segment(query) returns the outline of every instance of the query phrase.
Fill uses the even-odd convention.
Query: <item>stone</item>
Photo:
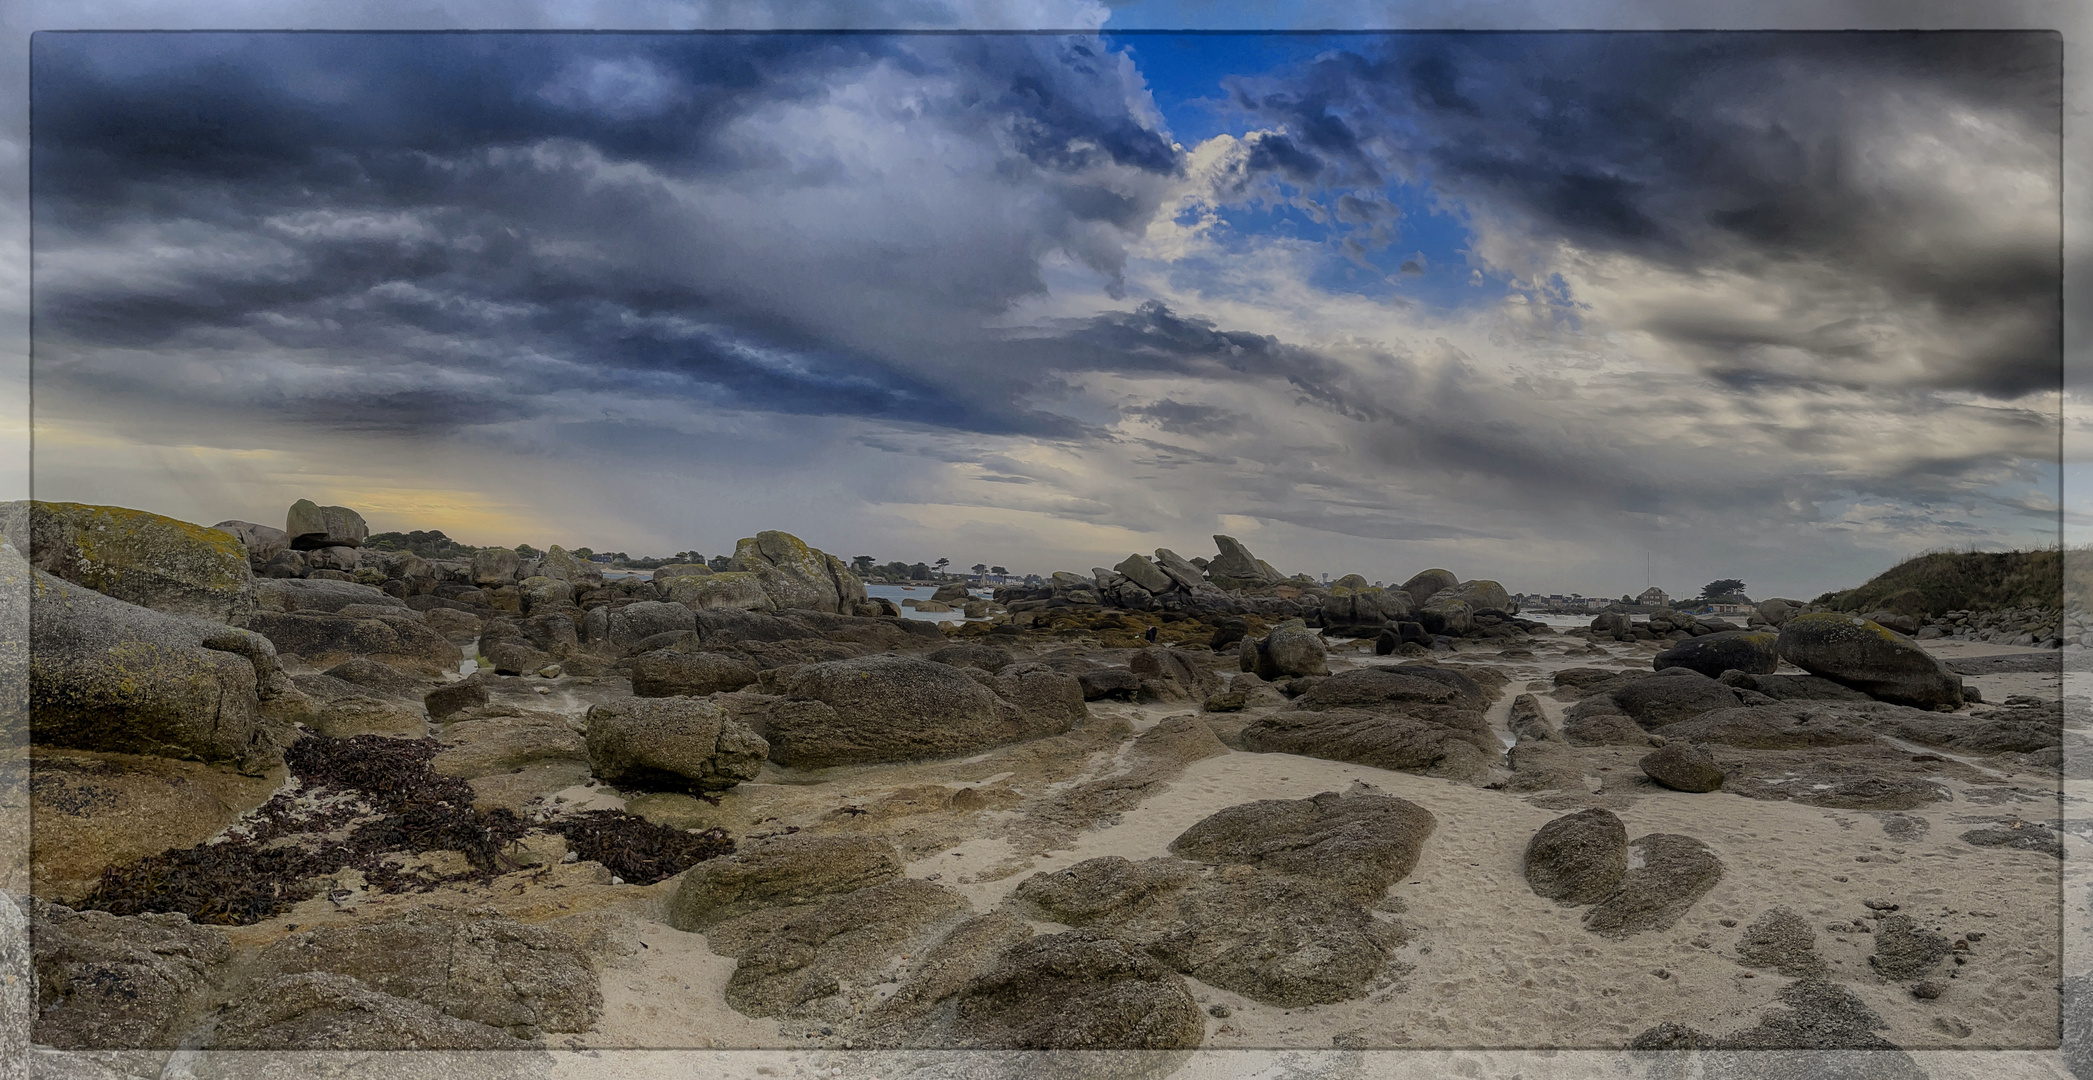
[[[985,1048],[1012,1050],[1191,1050],[1200,1044],[1206,1029],[1197,1004],[1181,978],[1128,943],[1101,932],[1080,930],[1030,938],[1008,948],[983,972],[951,997],[950,1018],[933,1028],[928,1044],[952,1049]]]
[[[1289,620],[1276,627],[1264,638],[1251,645],[1251,664],[1243,669],[1266,679],[1294,676],[1328,675],[1327,650],[1320,635],[1310,629],[1301,620]]]
[[[1205,579],[1203,571],[1170,549],[1157,548],[1154,557],[1154,565],[1181,589],[1190,592],[1206,592],[1214,589]]]
[[[1206,576],[1215,585],[1224,589],[1249,589],[1277,583],[1285,579],[1252,555],[1246,547],[1233,537],[1216,534],[1212,537],[1219,549],[1219,555],[1205,567]]]
[[[313,570],[302,552],[286,550],[275,554],[263,565],[255,569],[255,573],[262,579],[303,579]]]
[[[1609,695],[1614,705],[1644,727],[1661,730],[1667,726],[1711,711],[1739,706],[1743,701],[1735,690],[1689,668],[1677,667],[1618,686]]]
[[[1592,904],[1606,899],[1618,889],[1628,869],[1628,846],[1625,826],[1612,811],[1594,808],[1563,816],[1546,823],[1530,841],[1524,856],[1524,874],[1533,893],[1571,907]]]
[[[554,663],[554,658],[548,654],[515,640],[503,639],[491,642],[483,641],[480,646],[480,652],[497,675],[518,676],[535,673]]]
[[[1783,975],[1795,978],[1821,977],[1827,970],[1826,963],[1814,952],[1815,932],[1807,920],[1786,907],[1776,907],[1764,913],[1745,929],[1737,946],[1739,962],[1750,967],[1774,969]]]
[[[281,530],[268,526],[237,520],[228,520],[213,524],[212,528],[232,535],[242,542],[251,568],[258,570],[278,554],[289,549],[289,536]]]
[[[1002,699],[957,668],[914,657],[877,655],[808,665],[795,671],[782,687],[791,704],[810,707],[773,709],[765,735],[770,740],[773,761],[795,768],[953,756],[1021,740],[1066,732],[1070,724],[1062,719],[1042,721]]]
[[[697,618],[692,608],[681,603],[658,601],[641,601],[614,608],[597,607],[586,614],[580,629],[581,639],[592,646],[602,646],[614,655],[630,655],[641,642],[661,635],[694,632],[698,626]]]
[[[1432,813],[1413,803],[1394,797],[1327,792],[1303,800],[1261,800],[1230,807],[1201,820],[1172,841],[1168,850],[1181,857],[1214,864],[1244,864],[1321,881],[1360,904],[1377,900],[1415,867],[1425,841],[1437,825]]]
[[[374,991],[418,1002],[453,1017],[482,1024],[528,1040],[546,1032],[585,1032],[595,1023],[603,1005],[597,977],[584,946],[559,930],[520,922],[485,909],[469,911],[424,907],[412,908],[381,921],[358,925],[329,925],[293,932],[261,950],[254,962],[254,977],[261,982],[286,975],[326,972],[355,979]]]
[[[1415,608],[1414,617],[1428,633],[1435,635],[1465,636],[1475,629],[1474,607],[1450,589],[1439,593]]]
[[[803,833],[783,835],[744,845],[733,854],[701,862],[683,875],[668,903],[666,919],[675,929],[701,933],[727,921],[763,909],[802,905],[897,879],[902,875],[903,858],[891,843],[871,836],[817,836]]]
[[[1849,746],[1874,742],[1875,736],[1864,727],[1845,717],[1791,704],[1716,709],[1665,728],[1667,741],[1686,740],[1752,749],[1795,749]]]
[[[257,774],[278,765],[292,730],[277,708],[299,698],[285,677],[270,641],[252,632],[197,618],[163,613],[121,601],[24,566],[11,545],[0,548],[0,574],[17,580],[32,576],[28,684],[31,732],[38,744],[232,763],[242,771]]]
[[[9,1080],[26,1080],[29,1071],[21,1065],[29,1058],[33,1026],[38,1012],[37,989],[29,933],[29,922],[12,896],[0,892],[0,1064],[0,1075]]]
[[[1908,981],[1924,975],[1946,958],[1952,950],[1951,942],[1945,935],[1922,928],[1909,916],[1900,914],[1881,919],[1874,936],[1875,946],[1868,963],[1883,979],[1894,982]]]
[[[1132,701],[1142,688],[1142,680],[1128,668],[1118,667],[1087,669],[1076,676],[1086,702],[1109,699]]]
[[[323,674],[294,675],[291,681],[309,704],[298,721],[316,733],[336,737],[375,734],[418,738],[426,734],[425,712],[419,705],[397,695]]]
[[[485,715],[450,724],[440,737],[442,748],[431,761],[431,769],[439,774],[469,779],[507,774],[546,763],[584,762],[590,759],[580,723],[555,713],[536,710],[514,710],[520,715]]]
[[[998,697],[1016,707],[1022,723],[1028,730],[1066,732],[1089,718],[1084,687],[1076,676],[1056,671],[1044,663],[1027,662],[1010,665],[989,677],[988,684]]]
[[[1666,745],[1641,758],[1638,764],[1645,774],[1662,786],[1681,792],[1698,793],[1714,792],[1721,787],[1724,777],[1722,769],[1706,751],[1682,741],[1668,740]]]
[[[1668,929],[1696,902],[1717,884],[1724,873],[1721,861],[1701,841],[1689,836],[1674,834],[1650,834],[1630,842],[1630,865],[1617,892],[1593,908],[1585,920],[1586,929],[1603,936],[1619,938],[1650,930]]]
[[[995,673],[1013,662],[1013,657],[1009,650],[997,646],[975,642],[964,642],[943,647],[930,653],[927,658],[935,662],[958,666],[975,668],[990,673]]]
[[[495,548],[476,550],[471,561],[470,578],[473,584],[483,586],[503,586],[516,584],[519,580],[520,556],[513,550]]]
[[[849,613],[866,599],[863,583],[842,560],[811,547],[789,533],[765,531],[738,541],[730,568],[734,571],[754,574],[773,606],[780,610],[800,608],[833,613]]]
[[[760,576],[751,572],[724,572],[702,577],[686,576],[669,579],[666,594],[666,600],[695,611],[718,609],[750,611],[773,611],[777,606]]]
[[[1719,681],[1736,689],[1752,691],[1780,701],[1818,700],[1833,701],[1874,701],[1869,695],[1824,678],[1811,675],[1754,675],[1739,671],[1726,671],[1718,677]]]
[[[1407,664],[1392,667],[1346,670],[1321,681],[1294,701],[1297,708],[1310,710],[1347,709],[1371,709],[1406,703],[1443,705],[1480,711],[1490,700],[1473,680],[1458,672],[1426,664]]]
[[[639,698],[702,695],[739,690],[758,681],[758,669],[740,656],[716,652],[685,652],[672,649],[662,649],[641,654],[632,660],[632,693]]]
[[[456,714],[489,703],[489,694],[484,680],[476,675],[431,690],[424,695],[424,707],[432,720],[443,721]]]
[[[957,892],[923,880],[906,878],[881,883],[791,910],[775,927],[755,923],[718,926],[707,933],[708,948],[739,961],[723,992],[727,1003],[742,1014],[759,1017],[778,1016],[840,1021],[853,1018],[876,999],[875,988],[888,980],[882,973],[904,954],[912,955],[931,931],[952,925],[971,912],[966,899]]]
[[[1677,644],[1653,657],[1653,666],[1660,671],[1674,667],[1684,667],[1710,678],[1720,678],[1726,671],[1735,670],[1754,675],[1771,675],[1780,663],[1775,651],[1776,634],[1735,631],[1711,633]]]
[[[349,575],[358,570],[361,564],[360,550],[354,547],[338,545],[310,549],[301,551],[308,565],[315,571],[334,571]]]
[[[1459,579],[1449,571],[1436,568],[1423,571],[1408,579],[1400,589],[1411,596],[1414,605],[1420,606],[1442,591],[1458,586]]]
[[[672,578],[690,576],[709,576],[714,572],[708,565],[694,564],[671,564],[656,568],[652,573],[651,580],[658,585],[664,585]]]
[[[1251,721],[1237,736],[1242,748],[1250,751],[1288,753],[1475,782],[1483,780],[1501,748],[1480,712],[1443,705],[1407,705],[1374,712],[1340,709],[1321,711],[1278,710]]]
[[[1035,934],[1025,921],[1006,911],[999,910],[965,919],[909,965],[909,970],[893,993],[866,1010],[867,1031],[863,1031],[859,1046],[896,1047],[918,1044],[920,1023],[934,1015],[940,1003],[966,987],[998,954]]]
[[[368,526],[357,512],[341,506],[320,506],[310,500],[300,499],[292,504],[287,513],[285,531],[291,548],[303,551],[333,547],[360,547],[369,534]]]
[[[1177,583],[1146,557],[1135,552],[1112,568],[1149,593],[1159,595],[1167,593],[1177,588]]]
[[[388,695],[416,696],[425,684],[423,680],[367,658],[352,658],[326,670],[323,674],[327,677]]]
[[[34,1042],[62,1050],[117,1050],[174,1046],[185,1024],[201,1011],[215,973],[232,959],[231,945],[222,930],[194,925],[180,914],[149,914],[121,917],[100,911],[78,911],[32,898],[29,909],[37,1011],[33,1031]]]
[[[0,505],[0,530],[35,569],[118,600],[170,614],[196,616],[222,623],[243,624],[254,607],[254,579],[243,543],[229,534],[139,510],[65,502],[19,501]]]
[[[770,751],[770,743],[720,705],[704,698],[669,698],[605,702],[592,706],[586,714],[587,751],[593,774],[613,783],[695,790],[722,790],[755,777]]]
[[[532,1044],[501,1029],[453,1017],[420,1002],[374,991],[356,979],[328,972],[308,972],[271,979],[223,1014],[212,1029],[209,1047],[220,1050],[303,1051],[528,1050]]]
[[[572,554],[558,545],[552,545],[540,560],[536,575],[564,582],[579,588],[593,588],[601,585],[604,580],[602,569],[599,564]]]
[[[1778,629],[1791,615],[1799,613],[1804,605],[1796,601],[1775,598],[1760,602],[1755,609],[1759,618],[1767,625]]]
[[[1782,659],[1812,673],[1864,692],[1877,699],[1920,708],[1958,708],[1964,704],[1962,680],[1917,644],[1883,627],[1855,616],[1823,612],[1794,616],[1782,624],[1777,646]]]
[[[1142,699],[1167,700],[1200,700],[1221,689],[1221,680],[1207,664],[1198,662],[1184,652],[1173,648],[1150,646],[1134,651],[1128,660],[1128,669],[1139,681]]]
[[[433,676],[456,671],[462,658],[461,650],[404,608],[399,616],[354,617],[333,614],[260,612],[250,622],[250,628],[270,641],[278,652],[315,665],[332,665],[359,655]]]

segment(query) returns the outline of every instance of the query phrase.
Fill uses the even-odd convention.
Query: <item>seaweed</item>
[[[599,862],[627,882],[644,885],[664,880],[704,860],[733,853],[735,842],[720,828],[689,833],[617,810],[594,810],[546,823],[546,828],[564,834],[579,859]]]
[[[473,789],[465,780],[435,773],[429,765],[441,745],[435,740],[366,735],[343,738],[307,734],[285,752],[286,763],[299,786],[278,794],[221,838],[105,869],[97,888],[75,908],[102,910],[119,915],[176,911],[199,923],[246,925],[272,917],[315,895],[328,877],[348,868],[362,872],[366,887],[378,892],[430,891],[445,883],[491,880],[522,866],[506,852],[534,827],[564,834],[580,859],[597,861],[629,883],[652,884],[735,848],[733,840],[719,828],[691,834],[620,811],[592,811],[533,824],[504,808],[476,812]],[[448,875],[403,866],[397,855],[460,851],[473,869]]]

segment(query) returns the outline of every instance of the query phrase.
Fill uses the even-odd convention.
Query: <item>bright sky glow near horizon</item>
[[[2056,540],[2059,429],[2060,50],[2050,33],[1167,34],[1100,35],[39,34],[33,43],[36,497],[131,505],[199,522],[276,519],[299,496],[358,507],[376,529],[439,528],[469,543],[556,543],[641,554],[724,551],[761,528],[782,528],[838,555],[1083,571],[1159,545],[1198,555],[1228,532],[1284,571],[1400,580],[1429,565],[1531,591],[1608,595],[1741,577],[1754,595],[1816,596],[1924,549],[2036,547]]]

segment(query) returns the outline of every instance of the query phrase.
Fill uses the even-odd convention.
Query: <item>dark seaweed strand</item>
[[[735,842],[720,828],[693,833],[654,823],[623,811],[595,809],[545,823],[544,828],[564,834],[579,859],[599,862],[620,878],[632,884],[652,884],[678,874],[701,861],[733,853]]]

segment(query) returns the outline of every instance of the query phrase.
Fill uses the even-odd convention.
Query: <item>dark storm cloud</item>
[[[705,406],[893,418],[919,413],[979,433],[1070,434],[1069,422],[1012,406],[1023,378],[994,377],[951,390],[941,375],[977,360],[963,333],[928,342],[916,327],[962,327],[1042,289],[1037,261],[1056,245],[1112,278],[1125,258],[1111,238],[1145,222],[1155,195],[1127,176],[1169,177],[1178,152],[1131,109],[1122,70],[1094,39],[840,35],[39,35],[34,43],[39,340],[46,384],[159,395],[169,407],[265,404],[356,427],[375,420],[442,427],[542,414],[547,398],[583,390],[679,395]],[[712,220],[690,191],[716,191],[748,201],[803,191],[862,188],[846,159],[811,140],[768,139],[758,113],[819,108],[855,88],[905,130],[899,140],[949,138],[1004,158],[984,164],[1003,189],[972,192],[981,214],[1004,215],[999,199],[1029,203],[1019,231],[950,255],[906,218],[863,220],[861,236],[792,235],[797,221]],[[254,401],[237,400],[247,380],[203,388],[110,359],[111,348],[203,355],[229,347],[284,365],[356,362],[364,379],[281,379]],[[925,89],[913,103],[879,100],[885,74]],[[877,312],[853,319],[850,301]]]
[[[1893,308],[1924,308],[1971,337],[1892,382],[2011,396],[2057,386],[2059,254],[2054,234],[1990,238],[1977,218],[1998,192],[1954,187],[1972,143],[1953,144],[1956,126],[2014,125],[2001,138],[2036,156],[2053,179],[2059,166],[2061,41],[2055,34],[1670,34],[1422,35],[1362,39],[1281,78],[1238,80],[1235,105],[1287,134],[1259,141],[1252,162],[1301,183],[1379,183],[1395,178],[1424,180],[1477,215],[1499,214],[1544,241],[1560,236],[1589,251],[1623,253],[1688,273],[1732,268],[1764,274],[1781,262],[1810,264],[1854,292],[1880,288]],[[1705,333],[1688,318],[1650,327],[1717,368],[1736,366],[1738,350],[1771,342],[1756,334]],[[1823,353],[1825,376],[1880,383],[1886,376],[1854,361],[1888,359],[1863,350]],[[1868,140],[1901,122],[1911,138],[1893,155]]]

